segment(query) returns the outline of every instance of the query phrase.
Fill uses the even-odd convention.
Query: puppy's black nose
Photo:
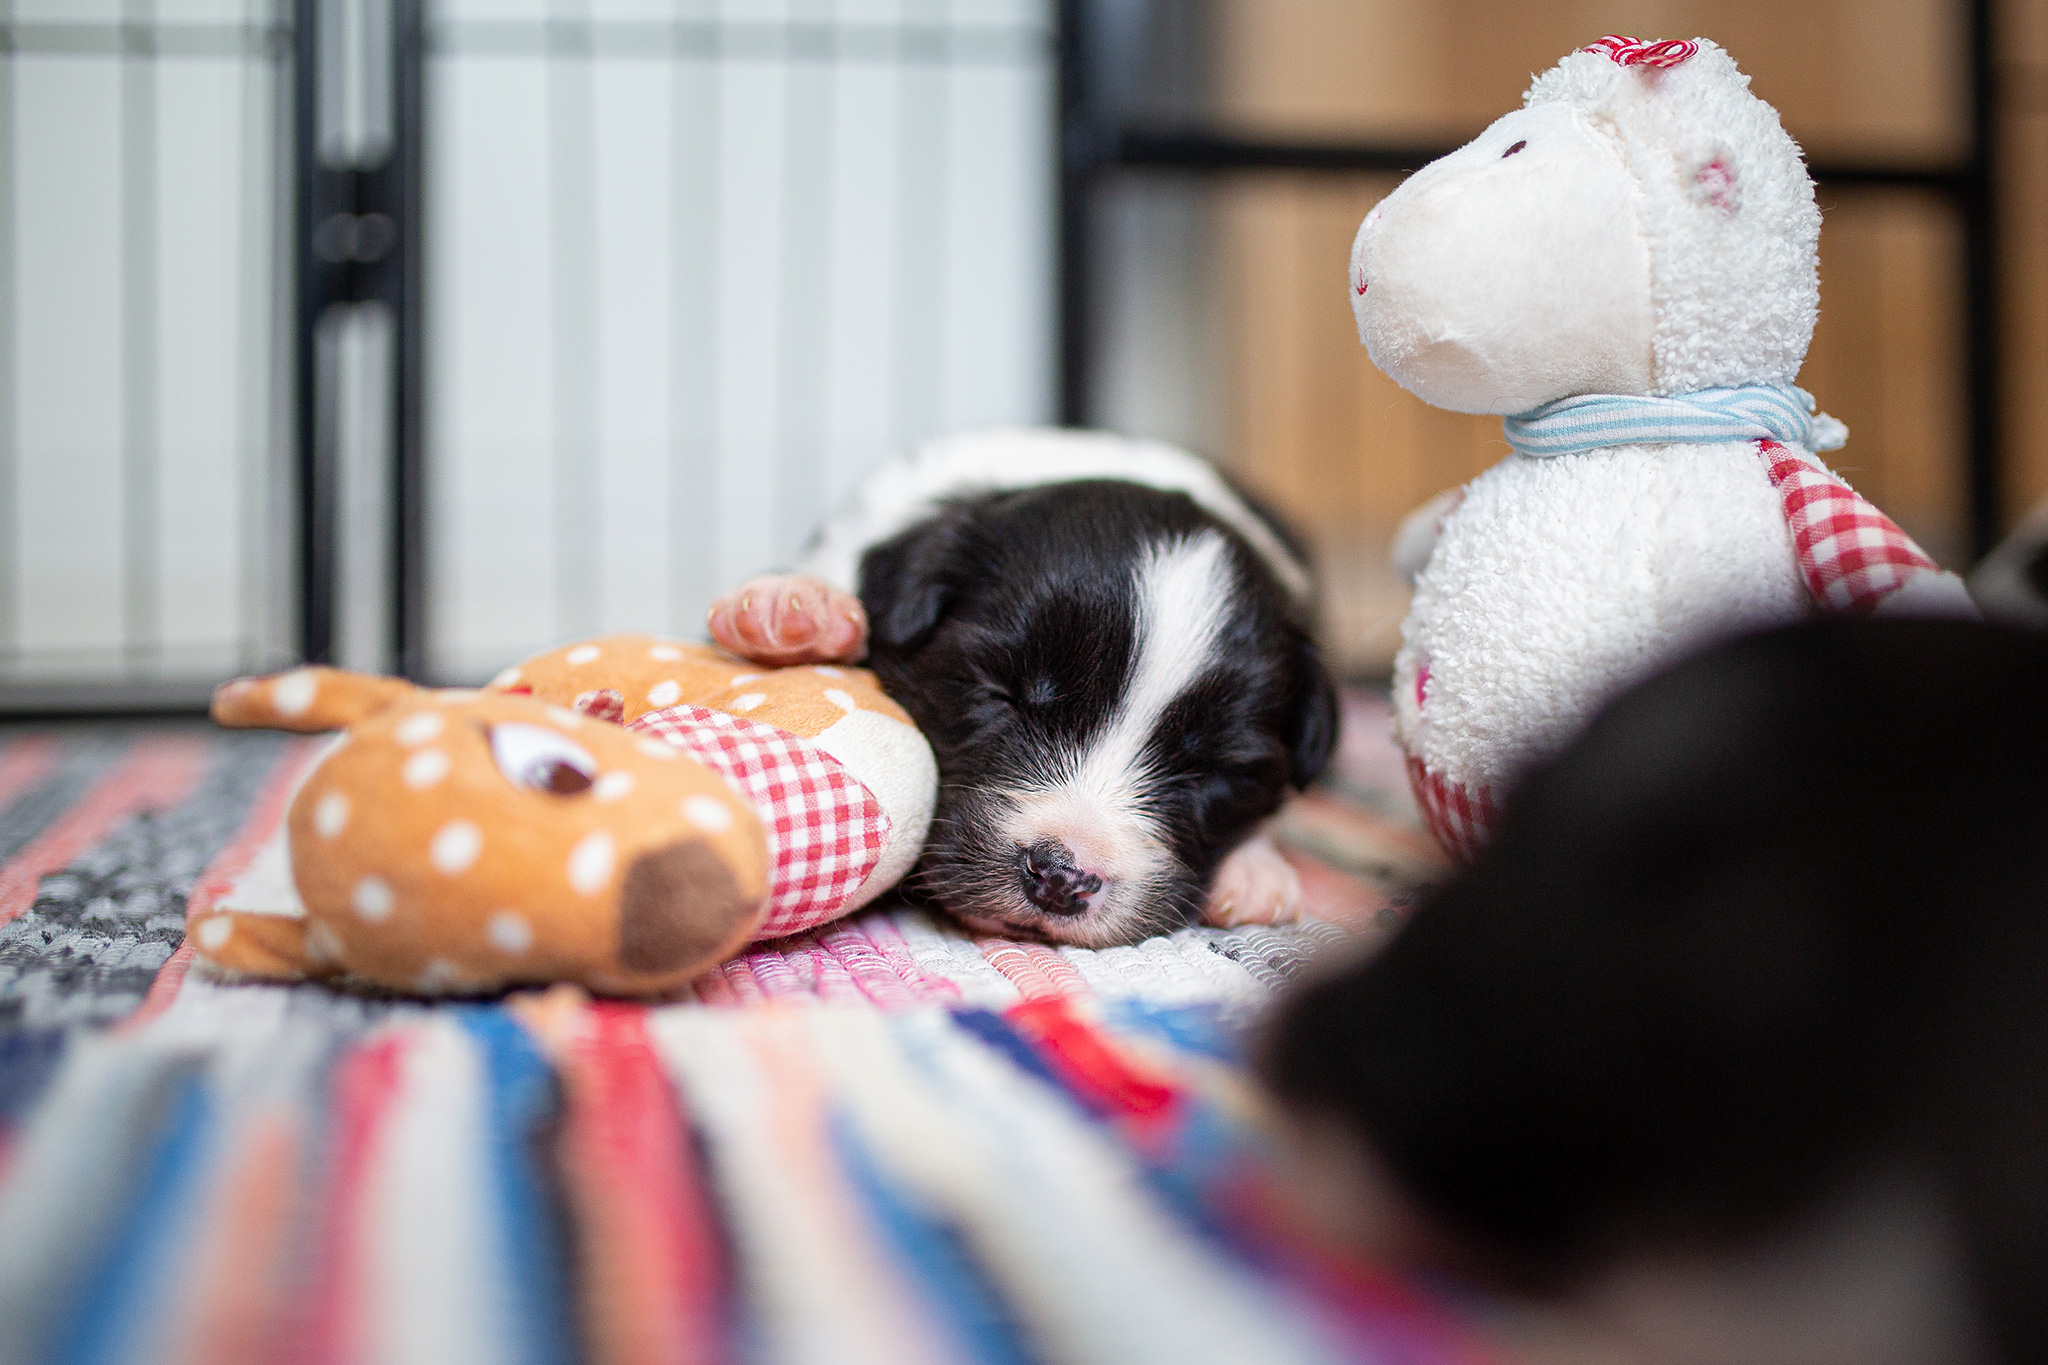
[[[1043,840],[1019,851],[1020,880],[1026,897],[1044,913],[1061,916],[1078,915],[1088,908],[1088,898],[1102,888],[1101,877],[1076,867],[1066,846],[1054,840]]]

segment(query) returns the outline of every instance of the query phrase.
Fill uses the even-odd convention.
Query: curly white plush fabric
[[[1735,631],[1799,619],[1814,609],[1799,574],[1792,536],[1751,441],[1707,445],[1637,445],[1538,459],[1512,454],[1468,484],[1463,498],[1445,518],[1418,581],[1395,667],[1396,738],[1433,771],[1470,788],[1502,789],[1527,765],[1564,745],[1605,701],[1680,654]]]
[[[1650,255],[1655,393],[1663,394],[1753,383],[1790,384],[1799,372],[1817,319],[1819,212],[1799,148],[1769,104],[1750,94],[1749,79],[1722,48],[1702,37],[1695,55],[1674,66],[1622,65],[1598,50],[1577,51],[1537,78],[1525,97],[1525,109],[1560,103],[1580,111],[1613,140],[1638,188],[1637,212]]]

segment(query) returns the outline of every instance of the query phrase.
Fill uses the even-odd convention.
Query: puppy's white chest
[[[1411,751],[1454,782],[1493,786],[1569,739],[1601,702],[1691,645],[1743,627],[1793,619],[1810,609],[1778,497],[1751,442],[1695,446],[1626,447],[1550,458],[1510,457],[1477,478],[1444,524],[1404,625],[1395,678],[1397,729]]]

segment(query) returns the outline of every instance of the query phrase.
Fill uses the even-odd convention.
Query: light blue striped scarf
[[[1815,452],[1840,448],[1848,437],[1844,424],[1817,410],[1813,397],[1798,387],[1756,385],[1702,390],[1673,396],[1591,394],[1564,398],[1503,420],[1507,442],[1522,455],[1541,457],[1590,451],[1613,446],[1670,443],[1702,444],[1767,438]]]

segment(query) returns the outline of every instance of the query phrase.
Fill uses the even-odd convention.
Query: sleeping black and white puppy
[[[1690,659],[1616,700],[1564,751],[1509,793],[1493,840],[1461,874],[1427,895],[1383,953],[1330,974],[1282,1004],[1265,1040],[1264,1077],[1309,1130],[1336,1136],[1308,1158],[1344,1152],[1317,1197],[1380,1253],[1443,1260],[1546,1291],[1627,1344],[1629,1359],[1859,1365],[2048,1359],[2048,634],[1958,621],[1831,619],[1737,640]]]
[[[940,441],[877,473],[821,532],[801,574],[754,580],[712,608],[712,636],[733,652],[769,664],[866,660],[932,742],[942,787],[916,887],[974,926],[1093,947],[1133,941],[1202,918],[1221,924],[1291,919],[1300,900],[1299,880],[1259,828],[1289,794],[1319,773],[1335,740],[1335,691],[1308,632],[1310,581],[1299,554],[1204,462],[1168,446],[1076,432],[1007,430]]]

